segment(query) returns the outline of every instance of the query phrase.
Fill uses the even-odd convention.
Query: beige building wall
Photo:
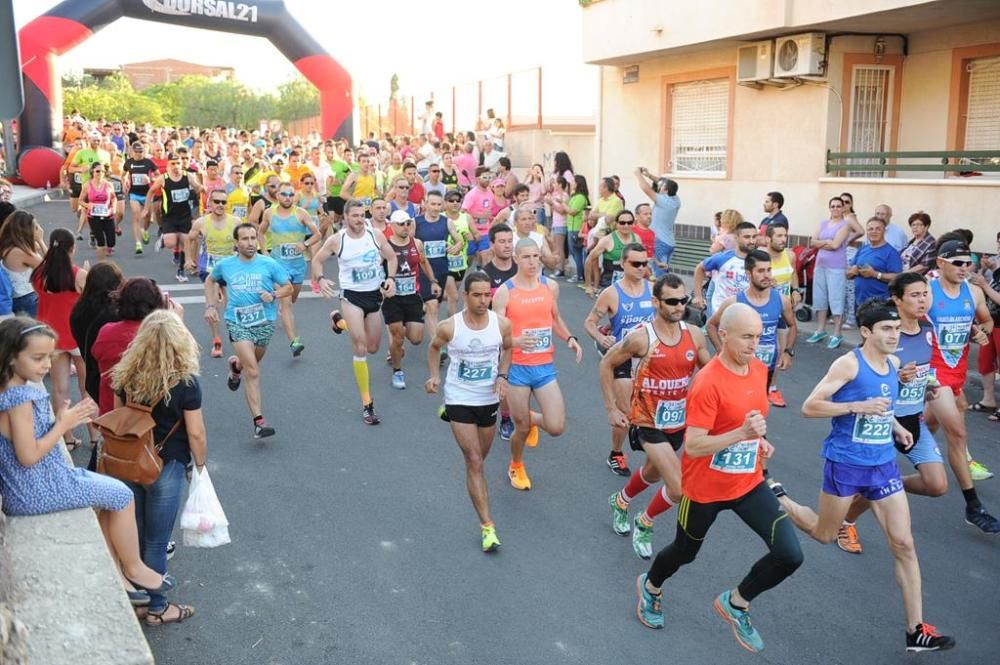
[[[678,223],[708,224],[716,210],[734,207],[754,222],[762,219],[761,203],[766,192],[777,188],[786,196],[785,212],[795,233],[812,233],[825,214],[828,197],[846,191],[854,193],[859,216],[869,215],[879,203],[888,203],[895,210],[895,221],[904,225],[909,214],[923,209],[932,216],[936,233],[960,226],[974,230],[977,250],[996,252],[993,238],[1000,226],[995,217],[983,212],[1000,210],[1000,174],[975,178],[944,177],[942,173],[899,172],[897,178],[829,178],[825,172],[825,150],[848,149],[845,116],[849,115],[850,91],[843,84],[852,62],[872,60],[874,37],[838,37],[832,41],[827,74],[822,81],[809,81],[790,88],[733,86],[730,114],[729,170],[725,177],[672,175],[679,183],[683,204]],[[623,176],[623,193],[631,206],[644,199],[631,172],[640,164],[656,172],[667,172],[666,135],[670,128],[664,127],[665,83],[702,71],[713,77],[735,75],[736,43],[629,62],[640,66],[638,83],[622,84],[622,66],[602,66],[602,97],[596,172],[577,169],[589,178],[614,173]],[[949,109],[952,86],[954,49],[1000,42],[1000,20],[910,33],[909,54],[904,59],[900,40],[888,37],[885,62],[897,63],[898,96],[894,95],[890,150],[949,150]],[[621,5],[620,0],[607,0],[585,10],[594,11],[601,5]]]

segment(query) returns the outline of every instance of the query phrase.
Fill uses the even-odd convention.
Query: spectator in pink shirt
[[[475,186],[475,179],[474,175],[479,166],[478,159],[474,153],[474,144],[471,142],[467,142],[464,147],[462,153],[454,158],[455,169],[458,171],[459,185],[468,188]]]

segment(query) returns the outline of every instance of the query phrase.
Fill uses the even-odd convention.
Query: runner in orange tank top
[[[582,348],[563,320],[558,310],[559,286],[541,275],[541,250],[532,239],[522,239],[516,243],[514,260],[518,268],[516,275],[499,287],[494,295],[493,310],[508,318],[512,324],[513,346],[512,363],[509,374],[507,398],[515,428],[510,440],[512,460],[508,472],[513,488],[531,490],[531,483],[523,464],[524,445],[537,446],[539,427],[553,437],[561,435],[565,427],[565,405],[556,377],[554,362],[554,336],[566,341],[569,348],[575,352],[577,364],[582,361]],[[530,411],[530,399],[534,395],[541,412]]]
[[[656,281],[652,291],[656,317],[635,329],[608,351],[600,365],[602,390],[610,424],[614,427],[628,427],[630,446],[635,451],[645,451],[647,459],[640,471],[632,474],[625,486],[610,497],[613,530],[622,537],[629,534],[628,502],[662,478],[664,483],[643,512],[635,517],[631,540],[636,554],[645,560],[651,557],[654,518],[679,501],[681,494],[681,467],[677,453],[684,438],[688,387],[697,368],[706,364],[711,358],[702,331],[685,325],[683,318],[690,298],[685,292],[685,285],[678,275],[668,274]],[[618,406],[614,390],[614,368],[639,358],[634,377],[630,414],[626,415]]]

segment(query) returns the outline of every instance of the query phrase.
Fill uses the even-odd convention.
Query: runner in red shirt
[[[794,528],[764,481],[761,462],[772,455],[774,448],[766,439],[767,391],[767,367],[753,356],[763,328],[760,316],[750,307],[739,302],[729,307],[721,320],[721,352],[697,374],[687,395],[686,430],[682,460],[682,495],[678,510],[678,525],[674,542],[659,552],[649,571],[637,577],[638,619],[649,628],[663,628],[660,586],[683,565],[693,561],[718,513],[731,509],[766,542],[769,552],[757,562],[736,588],[722,592],[714,602],[715,611],[730,624],[738,643],[751,652],[763,650],[763,640],[750,622],[749,605],[759,594],[778,585],[801,565],[803,557]]]

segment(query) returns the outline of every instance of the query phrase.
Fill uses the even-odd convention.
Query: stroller
[[[796,258],[796,273],[798,278],[799,288],[802,298],[800,304],[796,310],[795,315],[798,322],[807,322],[811,320],[813,315],[812,298],[813,276],[818,248],[802,247],[796,247],[792,250]]]

